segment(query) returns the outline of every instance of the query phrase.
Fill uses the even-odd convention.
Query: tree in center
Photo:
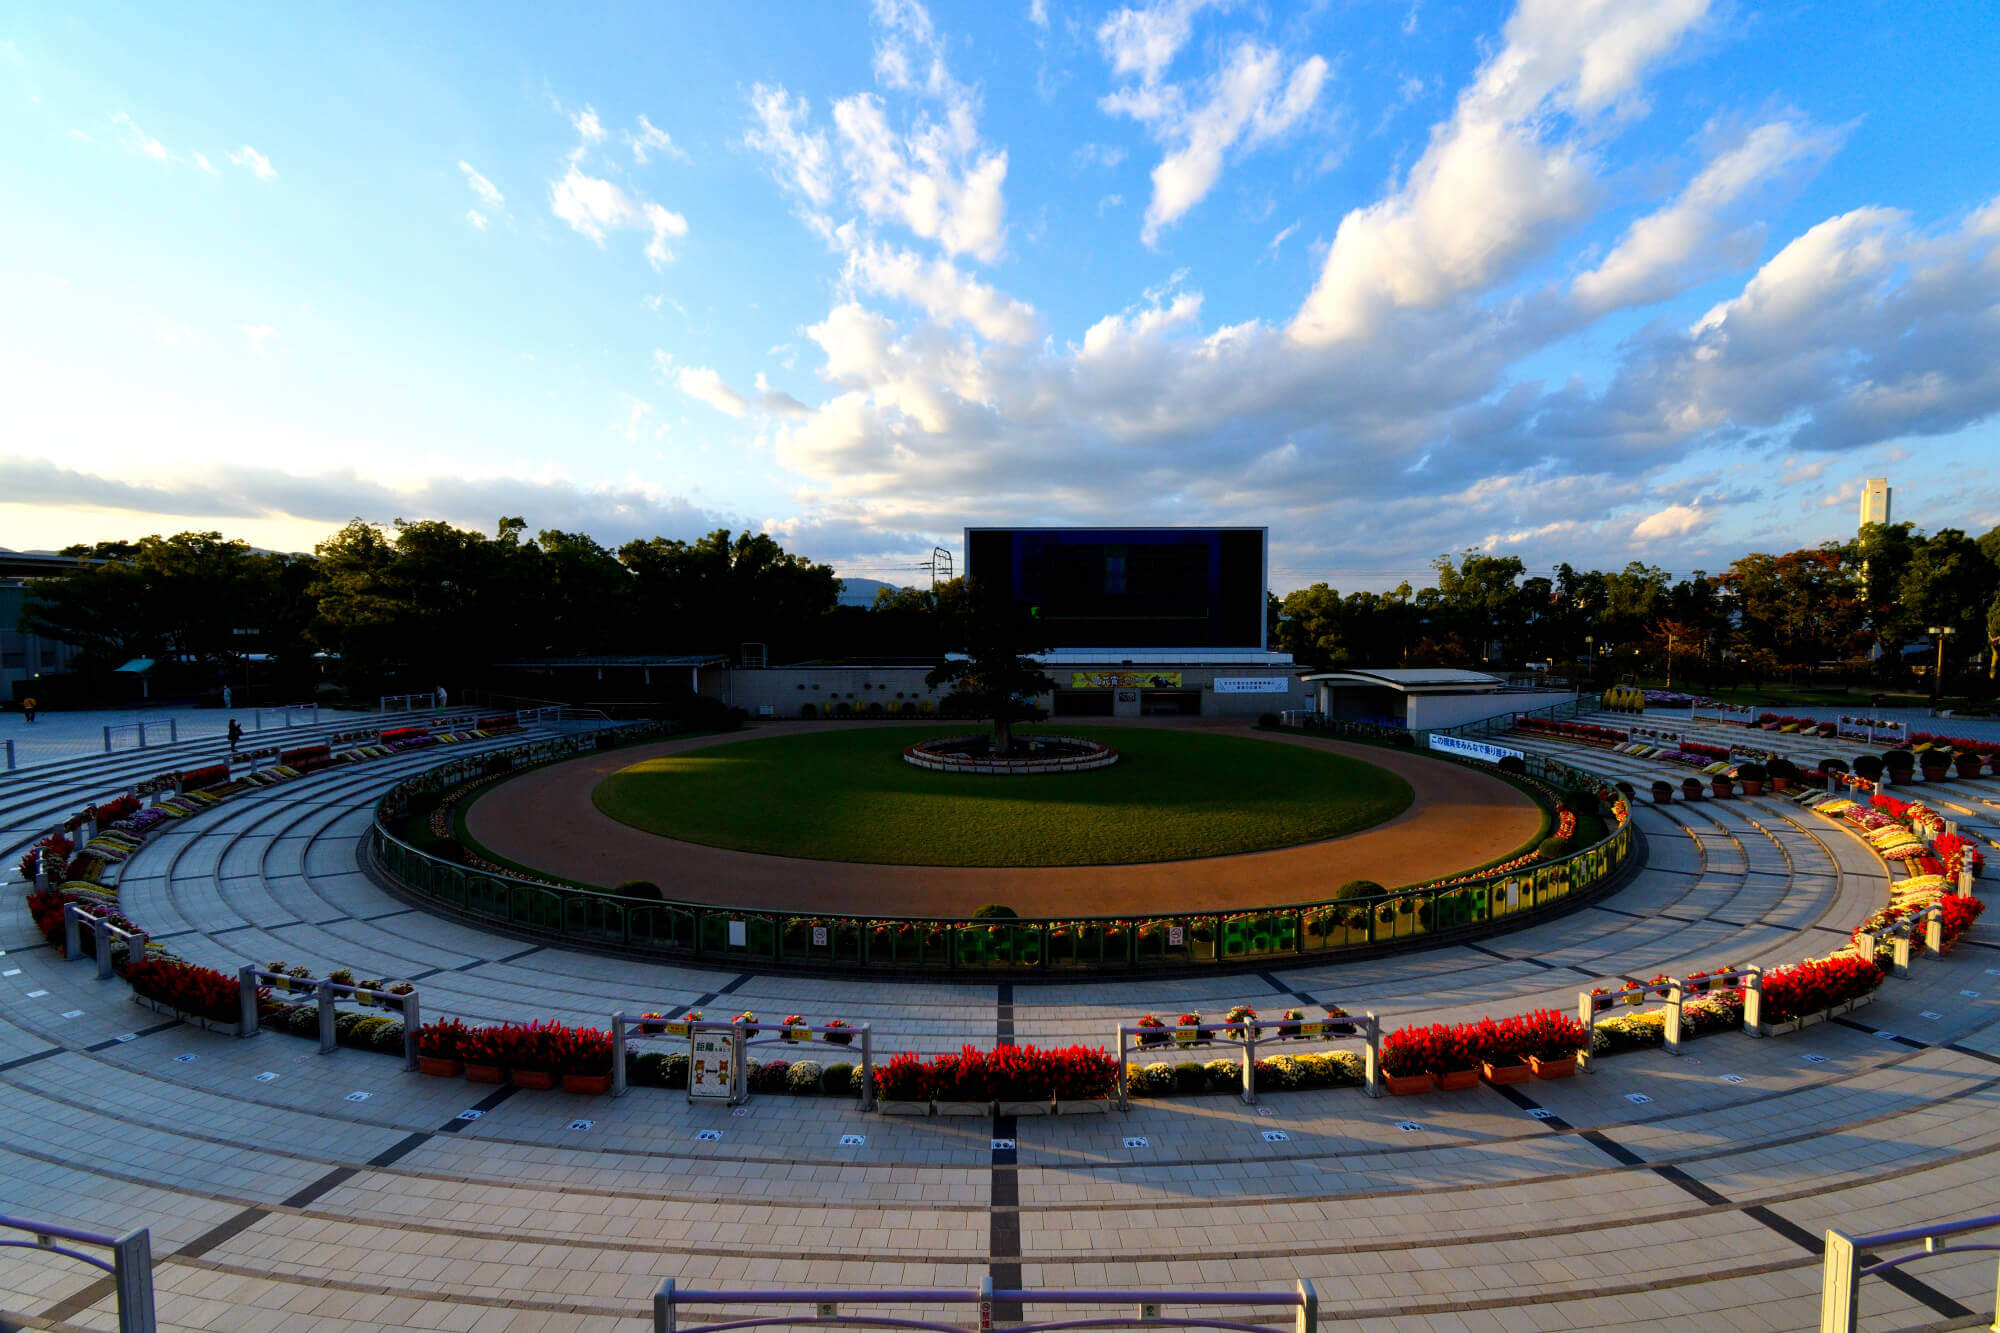
[[[926,686],[950,685],[953,691],[941,704],[945,715],[991,721],[993,754],[1004,755],[1013,750],[1012,728],[1017,723],[1041,720],[1048,714],[1034,702],[1038,696],[1055,690],[1056,683],[1030,654],[1047,651],[1039,623],[1009,599],[985,594],[974,584],[965,610],[959,615],[955,636],[959,654],[926,674]]]

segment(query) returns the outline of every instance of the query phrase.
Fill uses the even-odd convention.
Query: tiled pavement
[[[1827,1225],[1871,1231],[1991,1210],[2000,1131],[2000,934],[1989,924],[1951,957],[1921,965],[1848,1021],[1762,1042],[1734,1034],[1604,1061],[1595,1075],[1507,1090],[1372,1101],[1352,1091],[1140,1101],[1124,1116],[1018,1120],[1015,1154],[993,1151],[993,1122],[864,1116],[851,1102],[759,1096],[739,1115],[643,1088],[620,1100],[493,1090],[403,1073],[397,1060],[272,1035],[236,1041],[162,1021],[40,945],[15,897],[1,923],[0,1036],[0,1209],[106,1230],[151,1226],[162,1326],[181,1328],[642,1328],[656,1284],[972,1287],[991,1272],[1039,1286],[1282,1287],[1310,1277],[1328,1323],[1388,1329],[1675,1327],[1803,1328],[1817,1318],[1818,1238]],[[542,948],[409,911],[355,869],[355,843],[390,769],[333,771],[209,812],[142,851],[123,880],[127,910],[203,963],[285,960],[422,978],[426,1014],[603,1022],[612,1010],[666,1009],[732,987],[724,1005],[873,1022],[881,1049],[940,1050],[1000,1032],[998,987],[764,976],[639,964]],[[1149,1010],[1283,1008],[1297,992],[1400,1023],[1560,1005],[1603,979],[1824,953],[1886,895],[1885,869],[1857,839],[1781,800],[1639,807],[1649,863],[1598,905],[1516,933],[1400,957],[1219,977],[1012,986],[1012,1031],[1019,1042],[1105,1041],[1114,1023]],[[1990,1256],[1919,1264],[1904,1283],[1864,1286],[1867,1327],[1971,1326],[1992,1297]],[[36,1253],[0,1250],[0,1309],[31,1323],[113,1327],[112,1301],[86,1270]],[[1571,761],[1650,780],[1644,762],[1556,746]],[[1991,781],[1938,788],[1970,808],[2000,795]]]

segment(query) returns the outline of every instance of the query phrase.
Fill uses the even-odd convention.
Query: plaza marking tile
[[[1746,1077],[1742,1075],[1733,1073],[1722,1075],[1723,1081],[1733,1084],[1742,1084],[1747,1082]]]
[[[595,1122],[589,1119],[574,1119],[568,1123],[568,1130],[580,1132],[592,1129]]]
[[[1123,1146],[1128,1149],[1141,1149],[1150,1147],[1149,1138],[1142,1136],[1126,1136],[1123,1140]]]
[[[1943,1016],[1940,1012],[1927,1010],[1920,1013],[1919,1017],[1927,1021],[1939,1021]]]
[[[1405,1120],[1396,1122],[1396,1128],[1405,1133],[1421,1132],[1424,1128],[1420,1122]]]
[[[61,1016],[66,1019],[71,1019],[83,1016],[85,1011],[78,1009],[76,1010],[64,1011]]]
[[[853,1147],[866,1146],[866,1135],[848,1133],[842,1135],[840,1139],[840,1145],[844,1147]]]
[[[345,1095],[344,1100],[348,1102],[362,1102],[370,1099],[372,1094],[366,1091],[356,1090]]]
[[[1538,1107],[1530,1107],[1526,1112],[1530,1117],[1540,1120],[1547,1120],[1555,1118],[1556,1113],[1546,1108]]]
[[[1279,1130],[1264,1130],[1261,1135],[1266,1142],[1287,1142],[1292,1138],[1287,1131]]]
[[[0,978],[19,976],[23,970],[19,968],[13,968],[0,973]]]
[[[1826,1062],[1828,1057],[1822,1054],[1814,1053],[1803,1055],[1804,1062],[1818,1064]]]
[[[197,1055],[193,1053],[185,1053],[174,1057],[174,1062],[183,1064],[196,1062]]]
[[[38,989],[32,991],[26,992],[26,998],[40,998],[46,996],[49,992],[45,989]]]
[[[137,1040],[138,1034],[134,1032],[128,1032],[114,1037],[113,1041],[117,1043],[125,1043]]]
[[[1648,1095],[1643,1093],[1634,1092],[1623,1095],[1627,1101],[1636,1104],[1648,1104],[1654,1100]]]
[[[474,1108],[469,1108],[458,1113],[455,1118],[457,1121],[470,1122],[483,1117],[484,1111]]]
[[[998,1151],[1005,1150],[1014,1150],[1018,1147],[1014,1138],[1000,1138],[996,1137],[990,1139],[990,1150]]]
[[[723,1131],[714,1129],[704,1129],[697,1132],[695,1137],[699,1141],[720,1141],[723,1137]]]
[[[253,1081],[264,1083],[274,1081],[280,1076],[276,1073],[271,1071],[264,1071],[253,1076]]]

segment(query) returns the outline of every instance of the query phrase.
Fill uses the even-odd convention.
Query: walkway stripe
[[[1001,1141],[1016,1143],[1019,1130],[1016,1116],[996,1114],[993,1122],[989,1198],[989,1275],[995,1289],[1019,1289],[1022,1283],[1020,1206],[1017,1147],[999,1147]],[[996,1046],[1014,1046],[1014,983],[1003,980],[996,987]],[[1023,1318],[1021,1302],[995,1302],[992,1314],[995,1321],[1020,1322]]]
[[[133,1037],[143,1038],[181,1026],[180,1020],[169,1020],[165,1022],[137,1030]],[[96,1053],[129,1043],[120,1041],[115,1037],[85,1047],[84,1050],[89,1053]]]
[[[0,1064],[0,1074],[21,1067],[64,1053],[67,1048],[56,1046]]]
[[[1275,993],[1291,995],[1295,999],[1309,1006],[1318,1006],[1322,1003],[1306,992],[1290,987],[1270,971],[1263,971],[1256,974],[1258,978],[1271,988]]]
[[[1514,963],[1524,963],[1545,970],[1555,970],[1557,965],[1533,957],[1513,957],[1475,943],[1467,943],[1464,947],[1498,960]]]

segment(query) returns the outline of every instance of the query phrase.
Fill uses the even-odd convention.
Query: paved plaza
[[[162,1328],[645,1328],[656,1286],[971,1287],[990,1275],[1003,1285],[1279,1291],[1310,1278],[1326,1325],[1372,1329],[1803,1328],[1817,1326],[1820,1237],[1992,1212],[2000,1127],[2000,932],[1990,920],[1849,1018],[1763,1041],[1732,1033],[1606,1059],[1585,1077],[1377,1101],[1352,1090],[1138,1100],[1125,1115],[955,1120],[868,1116],[847,1100],[759,1096],[734,1113],[647,1088],[618,1099],[490,1088],[403,1072],[399,1059],[268,1034],[240,1041],[164,1020],[41,944],[12,884],[0,932],[0,1210],[106,1231],[151,1227]],[[415,753],[245,794],[151,839],[121,876],[122,908],[189,960],[221,968],[278,960],[415,980],[428,1016],[605,1024],[614,1010],[796,1013],[872,1024],[878,1051],[944,1052],[964,1043],[1105,1044],[1138,1014],[1333,1004],[1381,1013],[1386,1027],[1553,1007],[1573,1012],[1580,989],[1725,964],[1779,964],[1829,952],[1888,895],[1887,867],[1843,827],[1774,797],[1637,807],[1645,864],[1610,895],[1550,923],[1417,953],[1264,972],[1097,982],[908,982],[766,975],[632,962],[543,946],[433,917],[382,891],[356,864],[375,797],[438,758]],[[1862,1289],[1866,1328],[1974,1327],[1991,1319],[1991,1255],[1938,1259]],[[0,1250],[0,1311],[32,1326],[115,1327],[110,1287],[81,1266],[22,1250]],[[0,843],[16,846],[63,813],[160,767],[157,756],[115,755],[0,781]],[[2000,780],[1941,784],[1925,797],[1982,837],[2000,837]],[[1538,737],[1513,742],[1633,782],[1685,772]]]

